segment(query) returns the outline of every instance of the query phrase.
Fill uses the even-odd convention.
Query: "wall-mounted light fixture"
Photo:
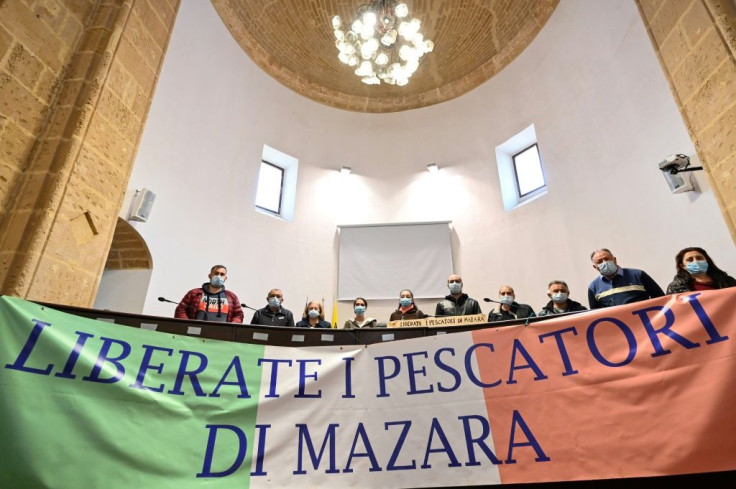
[[[351,174],[351,168],[346,166],[342,166],[340,170],[340,174],[343,175],[347,175]]]
[[[439,169],[438,164],[434,163],[427,165],[427,168],[430,173],[435,173],[439,171]]]

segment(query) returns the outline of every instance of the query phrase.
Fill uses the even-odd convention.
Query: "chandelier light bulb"
[[[371,26],[364,24],[363,27],[362,31],[360,32],[360,36],[363,40],[367,41],[373,38],[375,31],[375,29]]]
[[[333,28],[336,30],[340,28],[342,24],[342,22],[340,17],[336,15],[336,16],[333,17],[332,22]]]
[[[377,19],[376,13],[369,11],[363,15],[362,20],[364,26],[368,26],[373,27],[376,25]]]
[[[375,63],[380,66],[384,66],[388,63],[389,59],[386,53],[382,52],[381,53],[377,55],[375,59]]]
[[[397,17],[402,18],[406,17],[408,14],[408,7],[406,4],[402,3],[397,5],[396,6],[394,11]]]

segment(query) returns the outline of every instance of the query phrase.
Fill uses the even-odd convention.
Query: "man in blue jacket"
[[[601,274],[589,284],[588,295],[590,308],[594,309],[626,304],[663,296],[664,292],[658,284],[644,271],[631,268],[623,268],[617,265],[617,260],[608,249],[602,248],[595,251],[591,255],[593,267]]]

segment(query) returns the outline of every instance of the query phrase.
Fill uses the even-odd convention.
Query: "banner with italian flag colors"
[[[0,296],[0,487],[67,488],[92,487],[119,488],[376,488],[439,487],[623,478],[736,470],[736,313],[736,288],[676,295],[633,304],[552,319],[525,326],[498,327],[368,345],[292,348],[207,340],[121,326],[71,315],[20,299]]]

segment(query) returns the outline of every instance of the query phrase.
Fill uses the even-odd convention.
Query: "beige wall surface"
[[[13,0],[0,3],[0,148],[1,187],[0,194],[0,281],[2,293],[39,300],[91,307],[95,297],[136,151],[178,6],[178,0],[75,1],[71,2]]]
[[[736,3],[731,0],[637,0],[640,11],[675,99],[707,174],[732,237],[736,242]]]

